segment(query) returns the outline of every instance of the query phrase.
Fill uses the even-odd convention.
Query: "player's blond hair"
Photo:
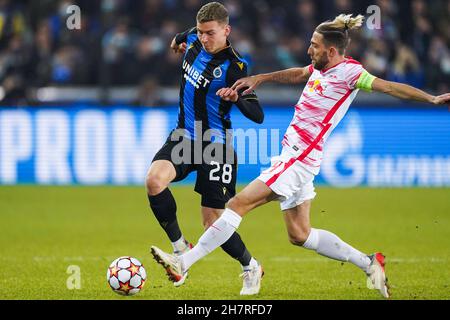
[[[197,23],[203,23],[211,21],[216,21],[222,24],[229,24],[229,16],[228,11],[225,6],[218,2],[211,2],[201,7],[197,14]]]
[[[336,46],[340,54],[343,54],[349,43],[350,38],[348,32],[350,30],[359,29],[363,24],[364,16],[358,15],[354,18],[352,14],[341,14],[332,21],[327,21],[320,24],[315,30],[317,32],[323,35],[325,44],[328,46]]]
[[[340,14],[340,15],[336,17],[333,21],[328,21],[324,22],[317,27],[318,29],[321,28],[327,28],[341,30],[348,30],[357,29],[361,27],[363,23],[364,19],[364,16],[360,15],[355,16],[357,17],[352,17],[352,14],[344,15],[346,14]]]

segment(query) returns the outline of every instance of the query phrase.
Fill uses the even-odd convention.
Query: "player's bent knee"
[[[163,191],[168,185],[160,175],[151,173],[148,173],[146,179],[146,183],[147,193],[152,196],[157,195]]]
[[[302,232],[298,232],[295,234],[289,234],[289,240],[291,244],[298,246],[303,246],[303,244],[307,241],[309,234],[309,232],[305,231],[300,231]]]
[[[236,195],[228,201],[227,206],[230,209],[237,212],[241,210],[244,206],[245,208],[245,203],[241,196],[237,195]]]
[[[299,246],[303,246],[303,245],[306,241],[306,239],[295,237],[289,237],[289,240],[292,245]]]

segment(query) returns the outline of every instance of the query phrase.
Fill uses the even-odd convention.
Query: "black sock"
[[[175,200],[172,194],[168,188],[157,195],[153,196],[148,195],[150,206],[156,218],[160,224],[167,234],[172,243],[179,240],[182,234],[177,221],[176,212],[177,208]]]
[[[245,246],[241,238],[237,232],[234,232],[233,234],[221,247],[226,253],[240,262],[242,266],[248,266],[252,257],[251,255]]]

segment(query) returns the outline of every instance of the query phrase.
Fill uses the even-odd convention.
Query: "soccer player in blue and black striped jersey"
[[[150,205],[157,219],[167,234],[172,244],[175,254],[182,254],[192,247],[184,238],[178,224],[176,215],[177,205],[168,187],[171,182],[183,180],[193,171],[197,172],[195,191],[201,194],[201,210],[205,229],[212,225],[221,215],[228,200],[235,195],[237,160],[228,134],[231,127],[230,110],[234,103],[247,118],[259,124],[263,122],[264,114],[254,93],[243,95],[230,88],[235,81],[247,76],[247,62],[238,55],[227,39],[230,33],[228,12],[222,4],[213,2],[202,6],[197,15],[197,26],[177,35],[172,42],[171,47],[175,52],[183,54],[178,123],[161,149],[155,156],[146,178],[147,191]],[[235,233],[229,240],[222,245],[223,250],[241,263],[243,270],[243,287],[241,294],[246,295],[258,293],[261,279],[261,267],[248,251],[239,235]],[[175,286],[183,285],[188,273],[175,276],[169,272],[171,268],[167,267],[169,279],[173,281]],[[208,150],[212,150],[210,157],[206,156]]]

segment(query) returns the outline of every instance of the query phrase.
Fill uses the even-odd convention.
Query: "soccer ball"
[[[147,277],[145,268],[140,262],[140,261],[132,257],[127,256],[123,256],[118,258],[112,262],[107,271],[107,281],[112,290],[117,293],[123,295],[128,295],[126,296],[134,295],[140,291],[143,287],[145,283]]]

